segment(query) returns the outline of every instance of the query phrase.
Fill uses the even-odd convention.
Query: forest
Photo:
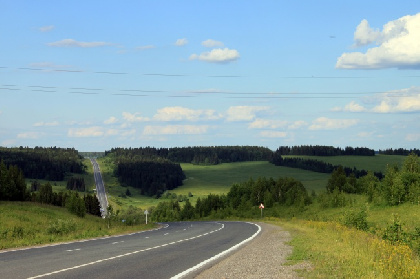
[[[77,191],[58,192],[54,192],[52,186],[49,182],[42,184],[37,181],[32,181],[30,189],[27,189],[25,178],[21,169],[14,165],[6,166],[2,159],[0,162],[0,201],[30,201],[44,204],[48,204],[56,206],[65,207],[72,213],[82,218],[87,213],[98,216],[101,216],[99,201],[95,195],[86,194],[82,197]],[[68,180],[71,181],[82,181],[80,180]]]
[[[74,148],[62,148],[52,147],[46,148],[42,147],[28,148],[30,147],[8,148],[0,147],[0,159],[7,165],[14,165],[21,169],[26,178],[39,179],[43,179],[53,181],[62,181],[67,173],[82,173],[85,171],[85,167],[82,162],[82,158]]]

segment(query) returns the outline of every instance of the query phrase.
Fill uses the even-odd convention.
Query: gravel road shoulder
[[[287,261],[287,257],[292,253],[292,247],[286,243],[291,240],[290,233],[277,226],[264,223],[258,223],[262,229],[261,233],[252,241],[239,250],[204,271],[195,277],[198,279],[221,278],[241,278],[245,279],[258,278],[270,279],[287,278],[300,278],[296,272],[299,269],[310,269],[310,264],[306,262],[293,265],[285,265]]]

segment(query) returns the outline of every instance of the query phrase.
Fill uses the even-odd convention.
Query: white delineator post
[[[263,203],[261,203],[259,207],[261,210],[261,217],[262,219],[262,214],[264,207]]]
[[[147,218],[149,212],[147,211],[149,210],[145,210],[144,213],[146,217],[146,225],[148,223]]]

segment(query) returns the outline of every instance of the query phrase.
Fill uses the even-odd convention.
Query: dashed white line
[[[108,258],[98,260],[80,265],[75,266],[55,271],[35,276],[27,278],[28,279],[42,278],[45,277],[55,274],[61,273],[70,270],[76,269],[87,266],[92,265],[106,261],[107,261],[131,255],[146,251],[163,247],[181,242],[190,240],[203,236],[207,235],[205,234],[200,234],[202,235],[195,236],[190,238],[184,239],[174,242],[172,242],[152,247],[123,254]],[[224,223],[223,225],[222,223],[220,228],[213,231],[211,232],[221,231],[224,227]]]

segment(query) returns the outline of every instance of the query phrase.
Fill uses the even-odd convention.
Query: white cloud
[[[334,111],[338,111],[353,112],[362,112],[367,111],[367,109],[361,105],[358,104],[354,101],[352,101],[348,104],[344,106],[346,107],[342,108],[340,107],[336,107],[330,110]]]
[[[34,132],[26,132],[22,133],[19,133],[17,136],[17,138],[24,139],[38,139],[41,135],[42,137],[42,133]]]
[[[77,41],[73,39],[63,39],[63,40],[50,43],[46,44],[49,46],[56,47],[80,47],[84,48],[99,47],[104,46],[111,45],[111,43],[105,42],[85,42]]]
[[[231,106],[227,111],[226,121],[251,121],[256,117],[256,113],[260,112],[261,111],[265,111],[269,109],[269,107],[261,106]]]
[[[372,29],[369,25],[368,21],[365,19],[363,19],[360,24],[356,27],[356,30],[354,34],[355,47],[358,47],[370,44],[376,42],[381,36],[381,32],[377,29]]]
[[[47,26],[43,26],[38,29],[39,31],[43,32],[47,32],[51,31],[56,27],[53,25],[49,25]]]
[[[287,137],[287,132],[275,131],[262,131],[258,134],[262,137],[275,138],[282,138]]]
[[[153,49],[157,47],[153,45],[143,45],[145,46],[140,46],[135,49],[140,50],[142,50]]]
[[[141,113],[137,113],[139,112],[133,114],[128,112],[123,112],[122,115],[124,119],[130,122],[140,122],[147,121],[151,120],[147,117],[143,117],[138,115]]]
[[[102,128],[97,126],[93,126],[95,127],[81,128],[70,128],[68,131],[68,136],[71,137],[99,137],[104,135],[105,134]]]
[[[416,142],[420,141],[420,133],[410,133],[412,134],[407,134],[405,138],[408,141]]]
[[[183,46],[187,44],[188,44],[188,40],[185,38],[181,38],[183,39],[177,39],[175,43],[176,46]]]
[[[308,123],[304,121],[300,120],[301,121],[296,121],[292,123],[292,124],[287,127],[290,129],[298,129],[304,126],[308,125]]]
[[[360,120],[354,119],[332,119],[324,117],[319,117],[313,121],[311,127],[310,125],[309,130],[328,130],[343,129],[356,125],[359,121]]]
[[[223,42],[218,41],[210,39],[207,40],[202,42],[201,44],[205,47],[211,48],[214,47],[222,47],[224,46]]]
[[[146,126],[143,131],[143,135],[175,135],[196,134],[203,134],[207,133],[209,126],[205,125],[168,125],[164,126]]]
[[[116,117],[112,116],[103,122],[105,123],[103,124],[113,124],[118,122],[118,119]]]
[[[238,51],[234,49],[224,48],[225,49],[218,48],[214,49],[209,52],[204,52],[198,55],[197,54],[193,54],[188,58],[191,60],[197,60],[215,63],[225,63],[234,61],[240,58],[240,55]]]
[[[355,46],[362,46],[374,43],[379,46],[369,48],[366,53],[358,52],[343,53],[337,60],[336,67],[344,69],[369,69],[392,68],[394,67],[399,68],[420,67],[420,13],[412,16],[408,15],[387,23],[383,27],[382,31],[371,28],[366,20],[362,21],[357,28],[354,36]]]
[[[416,112],[420,111],[420,87],[412,87],[405,89],[397,90],[388,92],[379,96],[380,104],[376,105],[372,110],[373,112],[384,113],[409,112]]]
[[[156,114],[153,118],[154,120],[163,121],[175,121],[186,120],[190,121],[207,120],[216,120],[221,118],[221,115],[217,114],[214,110],[195,110],[182,107],[164,107],[166,108],[159,109]]]
[[[38,122],[33,124],[33,126],[37,127],[46,126],[58,126],[59,124],[59,122],[58,121],[55,121],[51,122]]]
[[[257,129],[267,128],[274,129],[282,127],[285,127],[288,123],[287,121],[279,120],[274,120],[262,119],[258,118],[251,122],[248,127],[250,128]]]

